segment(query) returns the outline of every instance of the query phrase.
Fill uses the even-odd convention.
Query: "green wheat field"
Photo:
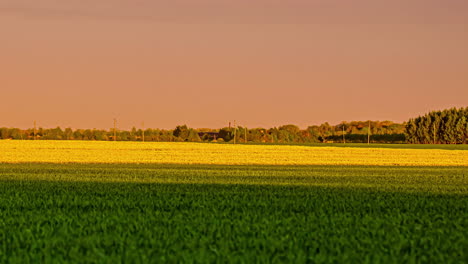
[[[352,165],[231,165],[149,164],[7,163],[0,163],[0,263],[179,263],[468,263],[468,169],[464,166],[374,166]]]

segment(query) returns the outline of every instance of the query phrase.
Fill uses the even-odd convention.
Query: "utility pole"
[[[234,144],[236,144],[236,135],[237,129],[236,124],[236,120],[234,120]]]
[[[370,144],[370,132],[371,128],[370,124],[370,120],[369,119],[368,128],[368,144]]]
[[[33,139],[36,140],[36,122],[34,119],[34,128],[33,135]]]
[[[114,137],[113,138],[115,142],[116,140],[116,122],[117,122],[115,118],[114,119]]]
[[[245,138],[245,143],[247,143],[247,127],[244,127],[245,136],[244,134]]]
[[[343,135],[343,143],[345,144],[346,143],[345,138],[345,132],[344,123],[345,125],[344,121],[342,125]]]
[[[436,144],[436,125],[434,122],[433,127],[433,144]]]
[[[142,124],[142,142],[146,141],[145,140],[145,133],[144,135],[145,131],[145,125],[143,121]]]

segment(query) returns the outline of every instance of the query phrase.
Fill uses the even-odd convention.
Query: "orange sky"
[[[461,0],[355,0],[196,0],[66,0],[0,0],[0,127],[32,127],[34,119],[41,127],[110,128],[114,117],[118,119],[120,128],[138,127],[143,120],[147,127],[172,128],[181,123],[194,127],[222,127],[232,120],[250,127],[269,127],[292,123],[302,127],[327,121],[333,124],[346,120],[391,120],[400,122],[431,110],[468,105],[468,2]]]

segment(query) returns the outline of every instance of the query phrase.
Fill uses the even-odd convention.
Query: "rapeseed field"
[[[0,162],[9,163],[138,163],[165,164],[201,164],[224,165],[366,165],[389,166],[468,166],[468,151],[460,150],[430,149],[423,149],[357,148],[318,147],[275,145],[240,145],[226,144],[182,143],[101,142],[77,141],[2,141],[0,145]]]

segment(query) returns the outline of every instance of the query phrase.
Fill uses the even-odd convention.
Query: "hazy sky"
[[[139,127],[144,120],[146,127],[172,128],[181,123],[197,128],[205,127],[218,128],[233,120],[250,127],[269,127],[292,123],[302,127],[327,121],[333,124],[346,120],[391,120],[400,122],[431,110],[468,106],[468,1],[462,0],[169,0],[0,0],[0,126],[31,128],[35,119],[41,127],[111,128],[114,117],[118,119],[120,128]]]

